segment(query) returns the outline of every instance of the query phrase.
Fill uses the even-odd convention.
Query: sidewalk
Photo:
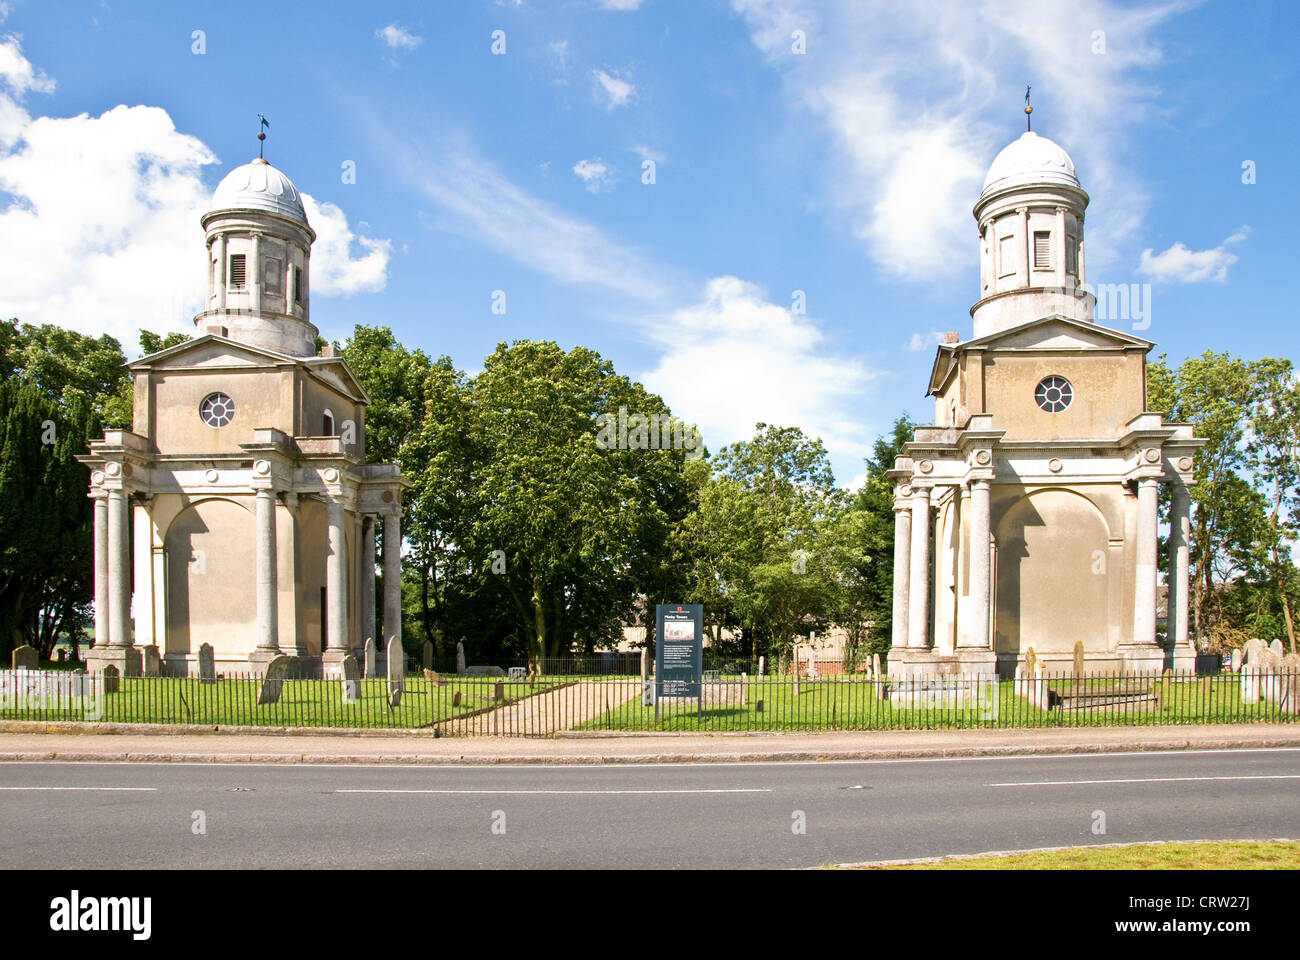
[[[70,724],[27,724],[0,722],[0,761],[82,761],[412,764],[566,764],[826,760],[862,760],[1272,747],[1300,748],[1300,725],[1282,724],[1007,730],[883,731],[862,733],[561,735],[553,739],[474,737],[433,737],[426,733],[412,734],[193,731],[159,727],[152,732],[121,732],[121,727],[70,728]]]

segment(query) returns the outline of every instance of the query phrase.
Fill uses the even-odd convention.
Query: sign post
[[[702,717],[702,671],[703,607],[699,604],[657,604],[656,611],[657,642],[656,649],[655,702],[656,722],[659,718],[659,701],[662,697],[697,698],[697,716]]]

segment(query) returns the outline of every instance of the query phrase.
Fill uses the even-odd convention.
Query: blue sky
[[[266,156],[313,199],[313,319],[328,338],[343,339],[356,323],[388,324],[402,341],[474,371],[498,341],[528,337],[589,346],[666,398],[675,413],[700,425],[710,449],[749,435],[756,420],[798,426],[825,439],[840,482],[852,482],[872,441],[903,409],[925,422],[933,409],[923,394],[936,338],[951,329],[968,338],[978,273],[972,206],[991,158],[1023,130],[1023,87],[1034,84],[1034,130],[1066,147],[1092,200],[1086,221],[1089,281],[1150,284],[1150,326],[1136,330],[1175,360],[1209,349],[1299,359],[1291,285],[1296,247],[1296,5],[1284,3],[877,3],[872,0],[463,0],[441,3],[225,3],[0,1],[0,313],[116,336],[133,349],[135,328],[188,329],[202,297],[203,256],[198,214],[224,172],[256,155],[257,112],[271,119]],[[506,314],[491,312],[496,290],[505,291]]]

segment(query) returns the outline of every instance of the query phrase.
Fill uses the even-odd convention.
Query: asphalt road
[[[904,761],[575,766],[318,766],[49,762],[0,764],[0,868],[347,868],[777,868],[1077,844],[1154,840],[1300,837],[1300,749],[1286,749]],[[1105,834],[1093,832],[1103,812]]]

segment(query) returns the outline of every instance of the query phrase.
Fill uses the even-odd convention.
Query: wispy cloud
[[[607,10],[630,12],[638,10],[642,4],[644,0],[599,0],[601,7]]]
[[[1156,255],[1151,247],[1142,252],[1137,272],[1157,282],[1176,283],[1193,283],[1207,281],[1222,283],[1226,281],[1228,270],[1239,258],[1227,250],[1228,246],[1241,242],[1248,236],[1249,228],[1243,227],[1216,247],[1199,251],[1190,250],[1180,241]]]

